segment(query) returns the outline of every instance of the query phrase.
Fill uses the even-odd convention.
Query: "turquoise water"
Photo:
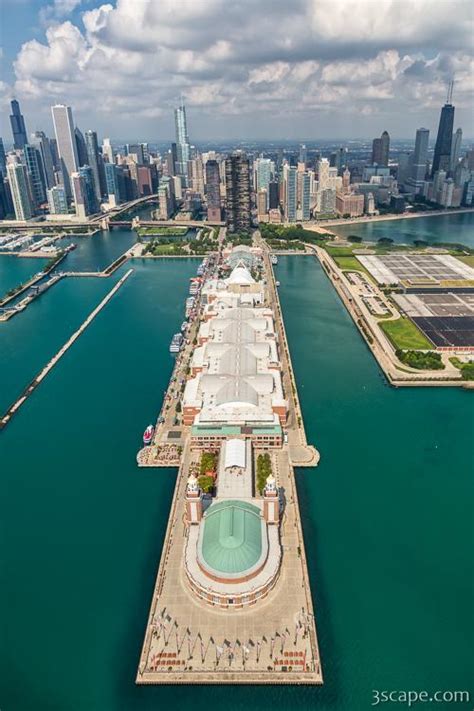
[[[439,215],[427,217],[371,222],[349,225],[338,225],[327,229],[343,237],[350,235],[360,235],[364,241],[376,241],[381,238],[388,237],[393,239],[395,243],[402,243],[411,244],[416,240],[424,240],[432,243],[443,242],[459,243],[474,247],[474,212],[456,213],[450,215]]]
[[[15,711],[139,711],[172,707],[201,710],[220,707],[232,710],[309,709],[348,711],[370,708],[373,689],[468,689],[471,677],[473,573],[472,470],[473,399],[469,392],[446,389],[391,389],[315,259],[308,257],[284,257],[277,266],[281,298],[309,438],[322,451],[320,467],[296,472],[325,679],[324,688],[135,687],[134,680],[173,490],[176,470],[137,470],[134,457],[145,425],[156,415],[173,364],[167,346],[181,320],[188,279],[196,270],[196,260],[133,261],[134,273],[0,435],[0,631],[0,707]],[[9,353],[1,370],[0,393],[12,377],[11,393],[66,339],[124,271],[109,279],[65,279],[5,327],[10,332]]]
[[[58,268],[62,271],[101,271],[116,259],[136,242],[136,234],[130,230],[121,228],[115,228],[109,231],[100,231],[89,237],[75,236],[61,240],[61,246],[65,246],[71,242],[76,245],[76,249],[68,254],[66,258]]]
[[[35,274],[41,271],[47,260],[40,258],[20,258],[13,256],[0,255],[0,300],[12,288],[25,282]]]

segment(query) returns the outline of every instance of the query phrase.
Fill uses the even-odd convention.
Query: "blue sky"
[[[419,125],[429,127],[433,138],[449,78],[455,78],[456,127],[461,125],[466,136],[472,135],[473,5],[465,0],[247,0],[123,0],[103,3],[92,0],[2,0],[2,135],[9,139],[8,102],[14,95],[20,100],[29,130],[51,130],[50,105],[59,102],[71,104],[79,127],[97,129],[102,136],[166,140],[173,136],[172,110],[182,93],[187,103],[191,139],[264,138],[312,139],[374,136],[386,129],[395,137],[411,137]]]

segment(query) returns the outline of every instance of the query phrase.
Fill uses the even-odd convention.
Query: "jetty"
[[[44,367],[40,372],[24,389],[20,395],[10,407],[6,411],[0,419],[0,430],[6,427],[18,410],[36,389],[48,374],[65,354],[73,344],[82,334],[125,282],[133,271],[131,268],[122,276],[95,309],[91,312],[80,326],[70,337]]]
[[[299,507],[294,467],[316,467],[320,454],[307,441],[274,275],[266,245],[254,240],[261,280],[255,283],[245,267],[238,264],[228,279],[218,276],[215,291],[223,303],[224,284],[228,284],[229,303],[237,303],[231,293],[249,290],[255,294],[254,308],[247,293],[243,306],[232,306],[213,316],[213,284],[223,265],[222,253],[204,276],[185,334],[186,342],[177,359],[158,419],[152,444],[138,452],[138,466],[179,467],[136,679],[137,684],[323,684],[323,678]],[[256,339],[258,353],[263,353],[267,342],[278,344],[279,362],[274,382],[283,384],[285,412],[281,412],[272,427],[217,425],[206,430],[198,418],[191,421],[196,389],[215,386],[197,382],[204,335],[220,328],[219,318],[230,333],[216,336],[218,343],[249,336],[243,326],[227,327],[226,315],[233,319],[255,319],[253,327],[264,330]],[[262,536],[262,544],[269,547],[266,557],[261,557],[257,567],[241,561],[230,577],[222,571],[222,560],[215,561],[216,569],[209,570],[204,556],[209,516],[227,516],[227,511],[233,511],[234,526],[242,515],[251,517],[241,532],[245,539],[256,515]],[[218,471],[214,497],[202,495],[196,474],[206,451],[214,454]],[[266,458],[271,471],[260,494],[251,483],[261,457]],[[236,345],[236,377],[249,366],[242,346]],[[219,361],[213,361],[206,378],[219,377]],[[258,407],[268,407],[268,398],[264,396]],[[224,367],[232,367],[227,355]],[[220,548],[225,557],[225,541]]]

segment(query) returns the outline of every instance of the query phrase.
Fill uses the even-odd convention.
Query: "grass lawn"
[[[415,350],[420,349],[433,350],[433,345],[414,324],[409,318],[403,317],[393,321],[380,321],[379,325],[396,349],[411,349]]]
[[[355,256],[335,256],[334,259],[337,264],[342,270],[351,271],[366,271],[363,266]]]

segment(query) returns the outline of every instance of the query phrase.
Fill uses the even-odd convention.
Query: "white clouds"
[[[153,117],[168,112],[182,93],[206,126],[210,116],[258,115],[262,105],[272,107],[273,116],[319,111],[353,111],[361,115],[387,111],[414,111],[423,103],[440,105],[448,76],[456,75],[456,105],[470,101],[472,62],[469,39],[473,19],[469,4],[463,0],[440,1],[424,0],[282,0],[198,0],[117,0],[116,6],[107,3],[82,13],[83,30],[68,21],[57,22],[80,5],[80,0],[56,0],[50,7],[45,42],[34,40],[24,43],[15,62],[16,92],[22,98],[44,104],[59,97],[83,111],[104,114],[109,121],[130,116]]]

